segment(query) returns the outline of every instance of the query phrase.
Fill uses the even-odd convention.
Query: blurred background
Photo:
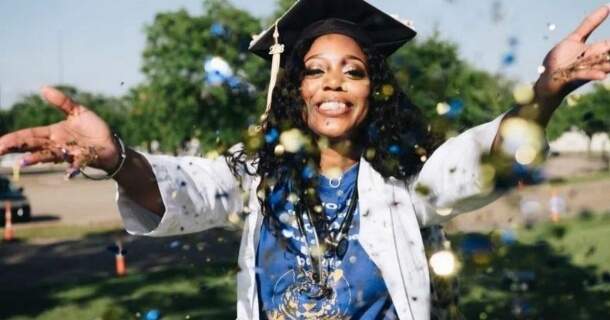
[[[61,114],[43,102],[37,92],[42,85],[54,85],[100,114],[129,145],[150,153],[213,156],[246,137],[245,131],[263,111],[269,65],[246,51],[251,39],[292,4],[294,0],[120,1],[64,0],[36,1],[0,0],[0,134],[62,120]],[[116,186],[111,182],[96,182],[77,177],[70,181],[63,180],[64,165],[39,165],[14,173],[13,166],[20,155],[0,157],[0,200],[9,205],[13,230],[0,245],[0,319],[230,319],[235,317],[235,280],[239,227],[187,236],[156,239],[130,237],[123,231],[114,200]],[[460,264],[453,276],[459,280],[459,309],[466,319],[602,319],[610,315],[610,139],[610,82],[591,83],[565,99],[546,132],[551,147],[548,160],[538,171],[537,183],[521,186],[483,209],[458,217],[445,226]],[[558,1],[372,0],[373,4],[413,24],[419,33],[416,41],[405,46],[389,60],[402,88],[446,138],[493,118],[512,106],[521,88],[530,86],[539,74],[545,53],[603,1]],[[591,40],[610,39],[610,22],[598,29]]]

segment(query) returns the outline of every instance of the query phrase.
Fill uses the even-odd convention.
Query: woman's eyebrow
[[[366,62],[361,58],[357,56],[353,55],[345,55],[347,56],[343,57],[343,60],[356,60],[366,65]],[[305,62],[309,61],[309,60],[318,58],[323,59],[325,54],[321,53],[320,54],[316,54],[312,56],[305,58]]]

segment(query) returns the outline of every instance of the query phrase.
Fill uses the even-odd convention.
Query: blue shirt
[[[261,230],[256,259],[257,269],[257,281],[261,319],[397,319],[397,315],[380,272],[357,241],[359,229],[359,210],[356,208],[348,235],[348,248],[343,258],[328,253],[322,263],[328,287],[332,289],[332,293],[321,299],[303,292],[301,284],[305,283],[311,273],[311,261],[308,251],[316,248],[313,228],[307,219],[304,218],[305,238],[299,230],[293,205],[296,195],[291,194],[287,183],[275,188],[270,196],[271,214],[264,217]],[[321,176],[318,192],[323,205],[325,222],[330,230],[338,230],[347,213],[347,209],[356,185],[358,165],[351,167],[340,179],[331,179]],[[320,241],[324,241],[321,234]]]

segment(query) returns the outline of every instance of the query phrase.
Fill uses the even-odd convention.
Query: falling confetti
[[[20,171],[21,167],[19,163],[14,163],[12,167],[12,181],[14,182],[18,182],[20,179]]]
[[[502,58],[502,65],[506,67],[510,66],[515,63],[516,59],[516,57],[515,53],[511,52],[509,52],[505,54],[504,55]]]
[[[431,267],[435,274],[442,276],[449,276],[455,273],[457,266],[457,262],[455,256],[451,251],[447,250],[443,250],[435,253],[431,256],[429,262]]]
[[[450,110],[451,108],[449,104],[445,102],[439,102],[436,106],[436,110],[439,115],[443,115],[447,114]]]
[[[521,105],[526,105],[530,103],[534,100],[535,94],[533,87],[531,84],[518,84],[513,90],[513,96],[516,102]]]
[[[556,29],[556,25],[553,23],[547,23],[547,26],[548,30],[552,32],[553,31]]]
[[[227,35],[227,31],[224,25],[218,22],[216,22],[212,24],[210,28],[210,33],[214,36],[220,38],[222,38],[226,36]]]
[[[215,56],[208,59],[204,62],[205,80],[207,85],[214,86],[218,86],[222,84],[226,81],[233,76],[233,71],[229,64],[223,58],[218,56]]]
[[[282,132],[280,136],[280,142],[284,147],[285,151],[292,153],[295,153],[301,150],[304,146],[306,142],[306,138],[301,132],[300,130],[295,128]]]
[[[511,118],[505,120],[502,124],[500,130],[500,134],[502,138],[502,150],[508,155],[514,156],[516,161],[524,165],[530,165],[538,158],[544,146],[544,134],[542,128],[533,122],[520,118]]]
[[[542,74],[546,71],[546,67],[541,65],[542,66],[538,66],[537,70],[538,74]]]

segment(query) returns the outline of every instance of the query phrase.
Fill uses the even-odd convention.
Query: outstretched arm
[[[510,111],[506,118],[517,116],[534,122],[544,129],[547,125],[554,112],[568,94],[590,81],[605,79],[610,70],[610,40],[606,40],[588,44],[587,41],[590,35],[606,20],[610,13],[610,5],[604,5],[585,18],[575,30],[551,49],[545,58],[543,64],[545,70],[534,85],[535,99],[530,103],[519,106]]]

